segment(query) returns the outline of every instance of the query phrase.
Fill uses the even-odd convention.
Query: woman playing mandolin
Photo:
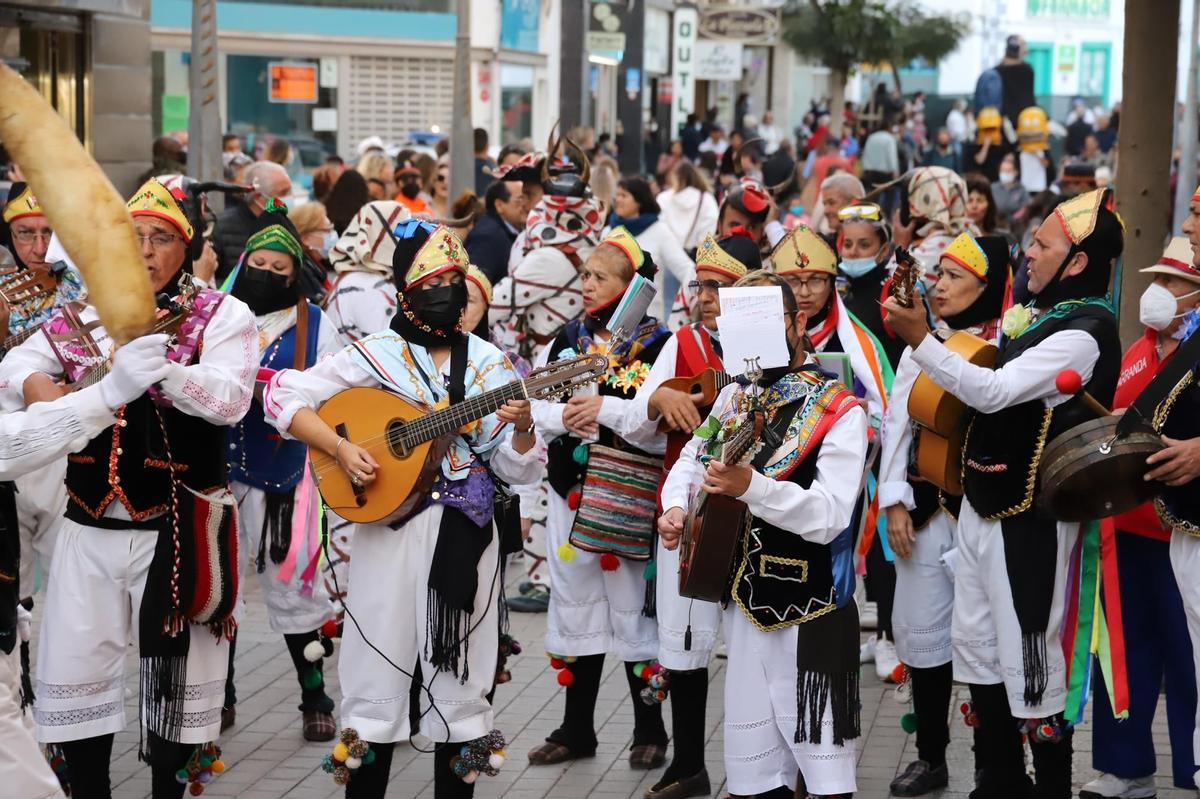
[[[343,690],[342,723],[368,742],[375,757],[355,771],[348,784],[348,797],[383,797],[396,742],[409,739],[409,671],[419,666],[429,708],[421,714],[420,731],[435,742],[435,781],[439,795],[471,796],[472,788],[459,782],[450,762],[467,741],[473,749],[491,748],[492,710],[487,698],[495,678],[498,643],[497,598],[500,590],[498,544],[492,525],[493,474],[514,484],[535,482],[540,472],[528,400],[511,400],[497,411],[460,429],[436,469],[431,491],[401,523],[363,523],[356,530],[339,673]],[[467,302],[465,249],[447,228],[412,219],[399,225],[393,265],[399,304],[390,329],[365,338],[306,371],[282,370],[269,382],[264,403],[267,417],[280,431],[328,454],[357,487],[367,487],[379,478],[388,439],[349,441],[314,412],[333,395],[353,387],[382,387],[414,405],[426,408],[465,401],[517,379],[507,359],[492,344],[461,332],[461,318]]]
[[[891,783],[894,796],[919,796],[948,784],[945,750],[949,742],[948,714],[953,678],[951,663],[951,622],[955,587],[941,559],[953,546],[958,497],[943,496],[934,484],[912,473],[910,465],[916,463],[916,441],[909,412],[909,399],[920,372],[909,347],[901,356],[892,389],[891,401],[883,424],[879,500],[887,519],[887,536],[895,557],[896,587],[892,624],[899,661],[908,667],[917,722],[918,759]],[[1008,300],[1011,275],[1007,242],[1000,236],[975,238],[964,232],[943,252],[937,270],[939,279],[930,295],[934,312],[947,332],[965,331],[994,344],[999,336],[999,324]],[[947,468],[958,469],[959,460]]]

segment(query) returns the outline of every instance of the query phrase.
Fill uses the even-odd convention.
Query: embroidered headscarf
[[[410,217],[409,210],[399,203],[390,200],[369,202],[358,211],[330,252],[330,263],[335,272],[340,273],[358,271],[375,273],[391,278],[393,269],[392,264],[396,245],[393,231],[397,225]]]
[[[912,218],[926,220],[917,233],[923,237],[939,231],[955,237],[972,226],[966,214],[967,187],[964,179],[954,171],[944,167],[932,166],[917,168],[909,179],[908,188],[909,211]]]
[[[585,257],[587,252],[599,243],[604,226],[604,218],[599,201],[591,197],[562,196],[546,194],[529,213],[526,223],[526,252],[543,247],[554,247],[569,255]]]

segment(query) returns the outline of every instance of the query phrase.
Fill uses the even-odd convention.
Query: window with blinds
[[[451,59],[351,56],[348,82],[344,85],[347,111],[342,126],[348,142],[356,142],[372,135],[378,135],[386,142],[405,143],[414,131],[428,131],[434,125],[447,132],[452,124],[453,63]]]

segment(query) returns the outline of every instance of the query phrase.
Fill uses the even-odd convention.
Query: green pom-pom
[[[643,576],[646,581],[654,580],[656,576],[656,562],[652,560],[646,563],[646,565],[644,569]]]
[[[321,672],[315,668],[305,671],[302,681],[303,688],[306,690],[314,690],[323,684],[323,676]]]
[[[904,732],[908,734],[912,734],[916,732],[918,724],[918,718],[916,713],[910,712],[904,714],[900,720],[900,725]]]
[[[361,758],[363,765],[369,765],[375,761],[376,755],[374,750],[368,750],[362,758]]]
[[[589,454],[588,446],[585,444],[578,444],[573,451],[572,456],[574,462],[579,465],[584,465],[588,464]]]

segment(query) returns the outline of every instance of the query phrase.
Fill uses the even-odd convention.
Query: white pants
[[[477,567],[478,583],[468,641],[459,667],[460,677],[468,670],[465,682],[450,672],[437,672],[428,659],[427,636],[428,580],[443,510],[441,505],[433,505],[396,530],[378,525],[358,524],[355,537],[346,617],[338,667],[342,691],[342,725],[355,728],[364,740],[376,742],[401,742],[409,739],[409,691],[412,679],[395,667],[411,673],[419,659],[425,686],[433,696],[433,708],[424,713],[419,730],[434,741],[467,742],[487,734],[493,727],[493,710],[486,698],[494,683],[498,650],[497,607],[501,586],[498,568],[498,541],[494,534]],[[422,692],[421,705],[427,706],[430,694]],[[396,665],[389,664],[367,641]]]
[[[130,646],[137,647],[139,613],[147,575],[153,556],[158,532],[147,530],[110,530],[86,527],[64,518],[59,534],[45,606],[37,663],[36,716],[41,742],[73,741],[122,731],[125,727],[124,688],[126,655]],[[201,744],[218,738],[228,662],[228,640],[216,638],[206,627],[191,624],[186,670],[185,722],[178,743]]]
[[[666,669],[693,670],[707,667],[716,646],[722,610],[718,603],[681,597],[678,590],[679,550],[667,550],[659,541],[656,552],[656,602],[659,648],[658,660]],[[690,648],[685,648],[685,637],[689,626],[691,631]]]
[[[328,532],[328,562],[322,567],[324,588],[340,620],[342,611],[342,602],[346,599],[349,583],[351,554],[354,535],[358,525],[343,519],[330,510],[326,509]]]
[[[1200,581],[1197,576],[1200,565],[1200,539],[1177,530],[1172,533],[1169,552],[1171,564],[1182,600],[1186,616],[1188,631],[1192,644],[1194,666],[1196,673],[1200,676]],[[1200,753],[1200,708],[1198,708],[1196,723],[1193,729],[1193,752]]]
[[[954,547],[954,522],[948,514],[938,511],[925,527],[917,531],[912,551],[908,558],[895,557],[896,583],[892,624],[898,656],[902,663],[915,668],[929,668],[949,663],[952,658],[951,628],[954,599],[954,584],[949,571],[942,560],[944,554]]]
[[[573,657],[609,653],[623,661],[640,661],[655,658],[659,651],[656,621],[643,615],[646,588],[645,563],[618,558],[619,566],[614,572],[600,569],[600,555],[575,548],[573,560],[567,562],[558,557],[559,546],[568,543],[575,516],[563,498],[552,490],[549,495],[547,534],[552,588],[548,613],[548,626],[545,642],[546,652]]]
[[[808,793],[823,795],[855,792],[856,740],[850,740],[839,746],[832,744],[832,712],[828,704],[824,710],[822,744],[793,742],[797,727],[797,671],[796,662],[797,628],[793,626],[769,633],[758,629],[732,603],[723,613],[728,656],[725,684],[725,719],[724,734],[727,786],[732,795],[754,795],[782,786],[795,789],[797,767],[803,775]]]
[[[31,710],[21,711],[19,642],[8,655],[0,651],[0,781],[4,795],[26,799],[47,799],[51,797],[63,797],[58,780],[46,761],[37,743]]]
[[[315,577],[311,593],[307,595],[301,592],[300,567],[287,583],[279,581],[280,564],[273,563],[269,554],[269,540],[264,554],[264,572],[257,573],[256,561],[264,533],[263,528],[266,500],[263,490],[235,482],[230,484],[238,505],[241,552],[241,580],[248,580],[251,574],[256,574],[268,612],[268,621],[273,632],[284,634],[300,634],[315,631],[326,621],[335,617],[335,611],[319,574]],[[316,523],[316,503],[319,497],[313,492],[313,518]],[[294,512],[297,516],[303,511],[297,507]]]
[[[958,523],[958,556],[954,571],[954,610],[952,626],[954,677],[959,682],[988,685],[1004,683],[1013,717],[1039,719],[1064,711],[1066,695],[1065,662],[1060,637],[1064,613],[1068,560],[1079,530],[1079,524],[1057,523],[1057,551],[1054,590],[1045,637],[1046,647],[1047,686],[1040,705],[1026,705],[1024,701],[1024,675],[1021,632],[1012,599],[1000,522],[982,520],[968,501],[964,500]]]
[[[28,597],[34,595],[36,570],[39,565],[43,592],[51,570],[52,557],[58,530],[62,523],[67,501],[65,478],[67,460],[63,458],[31,473],[18,477],[14,482],[17,489],[15,499],[20,531],[21,558],[20,571],[20,597]]]

